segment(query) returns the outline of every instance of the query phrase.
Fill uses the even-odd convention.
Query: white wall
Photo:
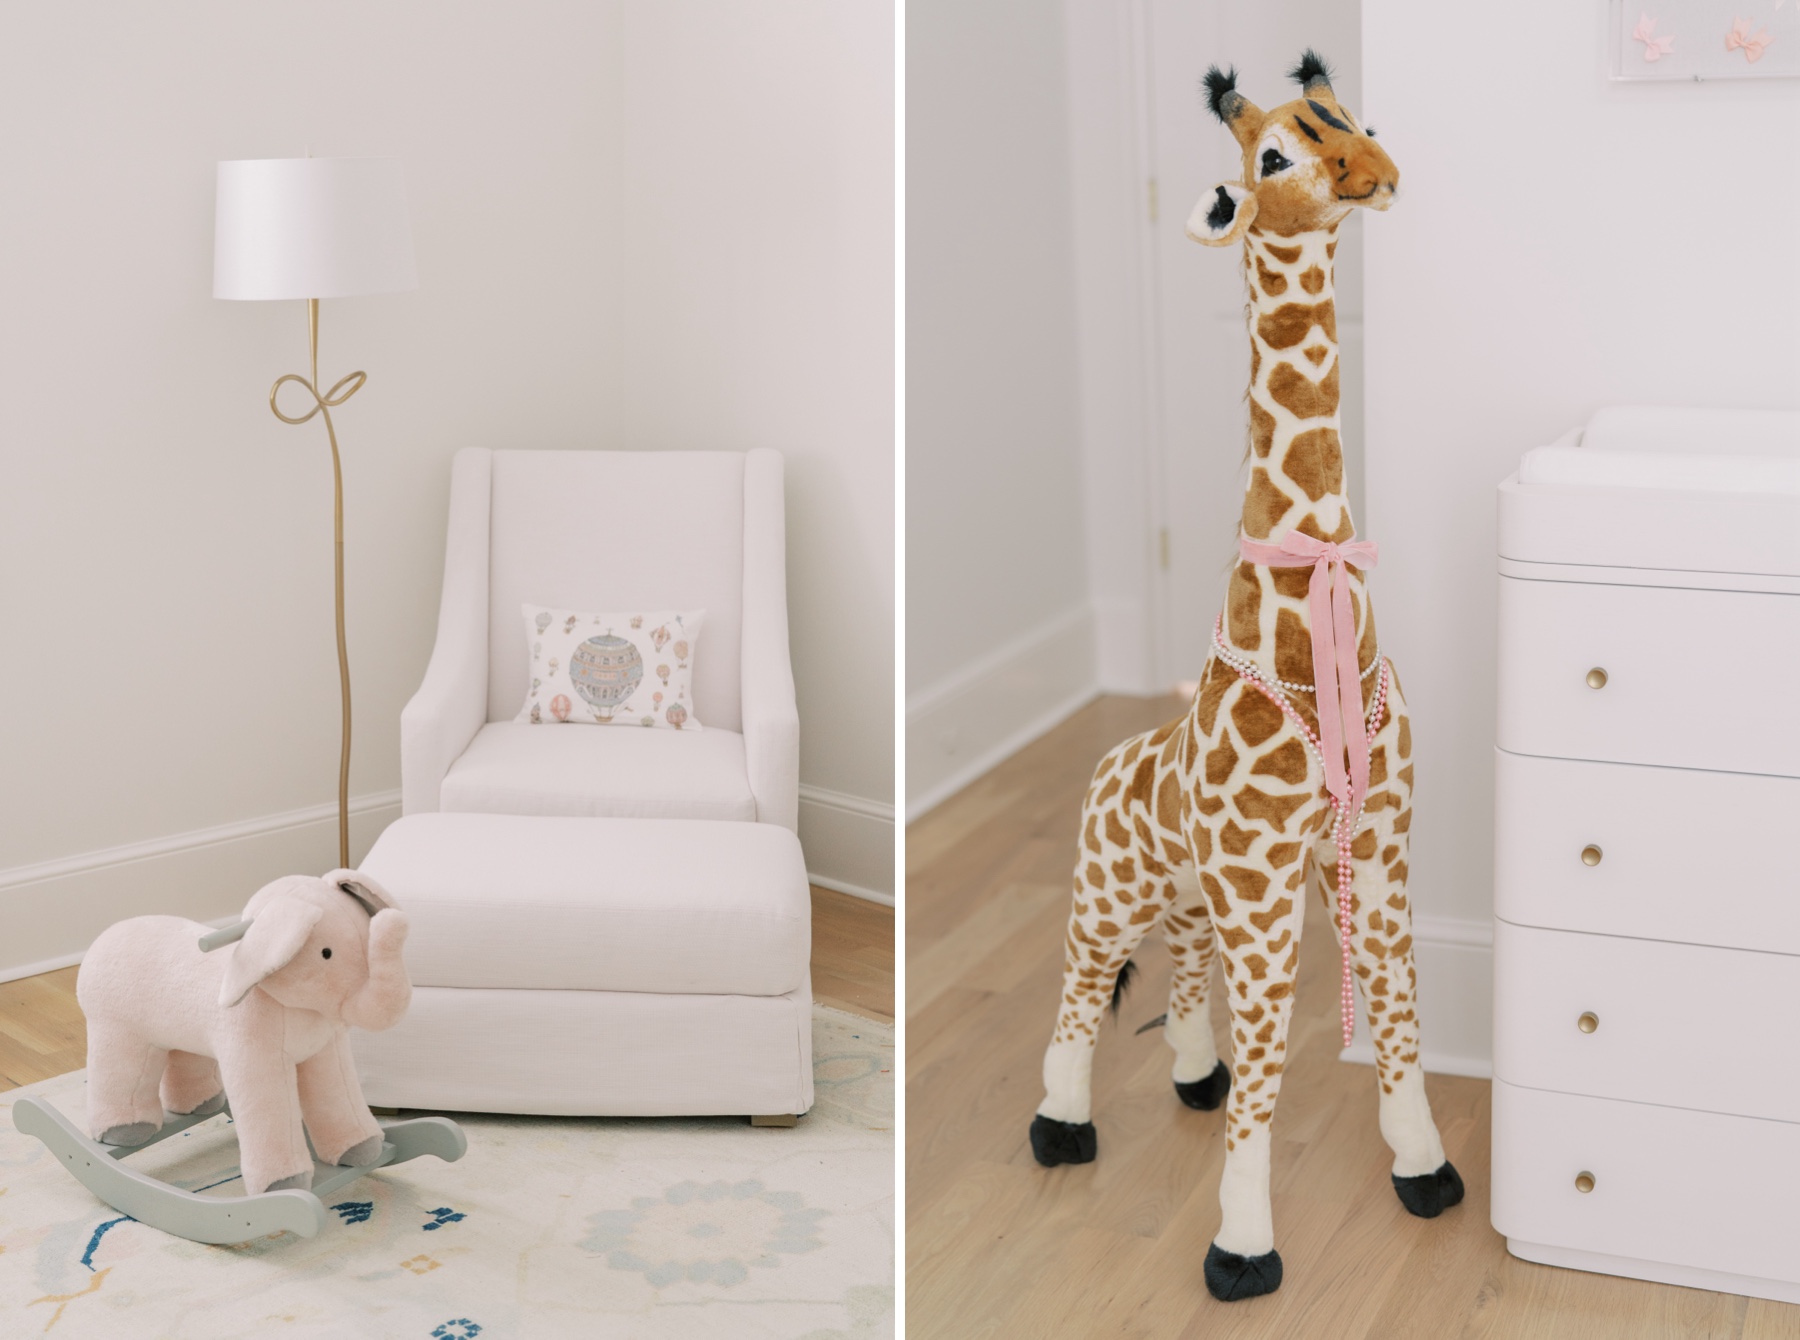
[[[704,3],[626,5],[624,26],[620,417],[621,440],[644,448],[775,447],[788,459],[788,567],[796,684],[802,720],[801,838],[818,882],[894,899],[894,270],[894,24],[891,4],[832,0],[708,0]]]
[[[1035,0],[915,0],[907,8],[907,732],[907,804],[912,814],[946,795],[1094,692],[1094,639],[1083,556],[1068,104],[1062,10]]]
[[[1144,87],[1145,45],[1153,40],[1136,0],[1064,0],[1078,369],[1080,482],[1087,584],[1094,617],[1096,679],[1107,692],[1148,693],[1162,687],[1157,525],[1158,423],[1154,408],[1158,247],[1148,211],[1147,181],[1156,174],[1155,149],[1148,134],[1151,98]]]
[[[269,383],[306,363],[303,305],[217,302],[210,297],[212,178],[217,159],[294,154],[394,154],[406,160],[422,284],[417,293],[323,304],[321,375],[367,368],[369,384],[338,416],[345,457],[350,642],[357,720],[352,786],[359,851],[398,810],[397,713],[423,673],[435,623],[450,456],[464,445],[600,448],[776,445],[789,454],[790,590],[809,843],[847,883],[879,884],[891,867],[891,10],[814,0],[638,6],[617,3],[190,5],[154,12],[84,1],[12,13],[0,62],[8,205],[0,214],[0,629],[0,971],[72,955],[112,918],[150,909],[223,916],[267,876],[332,860],[338,705],[331,623],[330,470],[320,425],[282,426],[267,411]]]
[[[1609,402],[1786,407],[1800,406],[1800,268],[1791,259],[1800,192],[1789,131],[1800,111],[1800,85],[1792,81],[1613,85],[1604,79],[1605,6],[1524,0],[1494,23],[1492,11],[1407,0],[1364,0],[1364,120],[1376,125],[1402,173],[1401,200],[1366,228],[1366,532],[1383,547],[1375,588],[1383,647],[1395,657],[1416,723],[1418,796],[1412,860],[1427,1048],[1486,1065],[1491,894],[1495,619],[1495,487],[1526,449],[1549,440]]]

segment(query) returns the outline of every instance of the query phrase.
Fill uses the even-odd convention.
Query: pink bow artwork
[[[1673,52],[1673,38],[1669,36],[1659,36],[1654,32],[1658,21],[1646,15],[1640,15],[1640,19],[1632,33],[1632,38],[1646,44],[1642,59],[1647,62],[1656,62],[1664,55]]]
[[[1728,52],[1741,49],[1751,64],[1760,60],[1766,49],[1775,39],[1766,29],[1755,35],[1750,34],[1751,21],[1740,17],[1736,19],[1732,29],[1726,38],[1726,48]]]

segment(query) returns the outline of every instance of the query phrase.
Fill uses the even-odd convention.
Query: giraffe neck
[[[1249,292],[1252,371],[1249,393],[1251,459],[1242,517],[1243,533],[1254,539],[1277,540],[1295,529],[1319,539],[1343,542],[1353,533],[1340,442],[1340,378],[1334,291],[1336,228],[1286,237],[1253,229],[1246,235],[1245,258]]]
[[[1253,539],[1278,542],[1292,530],[1341,544],[1355,533],[1346,490],[1340,435],[1340,373],[1333,283],[1336,228],[1284,237],[1251,227],[1246,237],[1245,255],[1252,354],[1249,399],[1251,456],[1242,517],[1242,533]],[[1313,682],[1307,568],[1262,568],[1242,561],[1234,568],[1226,599],[1227,642],[1265,670],[1291,683]],[[1375,624],[1361,573],[1352,568],[1350,582],[1360,667],[1372,666],[1376,653]]]

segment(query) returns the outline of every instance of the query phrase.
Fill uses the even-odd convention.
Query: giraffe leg
[[[1098,884],[1087,883],[1087,871],[1076,874],[1075,906],[1071,907],[1062,978],[1062,1008],[1057,1017],[1057,1029],[1044,1053],[1044,1096],[1031,1123],[1031,1151],[1045,1168],[1064,1163],[1092,1163],[1097,1148],[1093,1120],[1094,1047],[1100,1038],[1100,1025],[1126,961],[1174,898],[1174,886],[1166,881],[1146,881],[1133,888],[1111,866],[1085,862],[1103,875]]]
[[[1387,780],[1387,788],[1371,796],[1372,822],[1356,834],[1352,847],[1351,909],[1353,970],[1359,982],[1375,1052],[1380,1089],[1378,1126],[1395,1156],[1391,1179],[1404,1206],[1416,1216],[1431,1218],[1463,1199],[1461,1176],[1447,1160],[1429,1107],[1420,1060],[1420,1029],[1409,901],[1407,897],[1411,767],[1401,768],[1393,779],[1386,778],[1387,762],[1402,742],[1410,747],[1410,732],[1382,731],[1378,738],[1371,785]],[[1323,889],[1336,926],[1336,847],[1327,841],[1315,849]]]
[[[1216,957],[1215,937],[1198,881],[1189,869],[1182,870],[1174,880],[1174,901],[1163,920],[1164,937],[1172,957],[1173,971],[1163,1037],[1175,1051],[1172,1077],[1178,1098],[1191,1109],[1211,1111],[1218,1108],[1230,1086],[1230,1070],[1219,1057],[1210,1019],[1209,996]]]
[[[1221,1227],[1206,1257],[1205,1276],[1209,1291],[1224,1302],[1269,1293],[1280,1287],[1282,1268],[1274,1243],[1270,1196],[1271,1128],[1284,1068],[1304,907],[1294,896],[1304,880],[1301,842],[1275,842],[1266,844],[1242,865],[1219,860],[1201,875],[1201,884],[1212,906],[1232,1021],[1232,1080],[1227,1119],[1227,1150],[1220,1191]]]

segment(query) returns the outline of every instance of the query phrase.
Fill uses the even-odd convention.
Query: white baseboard
[[[809,872],[809,879],[812,884],[892,908],[898,905],[894,894],[888,893]]]
[[[0,871],[0,981],[9,981],[76,964],[94,938],[113,922],[137,915],[168,914],[219,924],[232,920],[253,892],[273,878],[298,871],[324,871],[336,866],[337,806],[332,803]],[[392,791],[351,798],[351,856],[354,864],[401,811],[400,792]]]
[[[811,883],[889,906],[895,906],[895,807],[889,804],[803,784],[799,788],[799,834]]]
[[[1427,1073],[1492,1078],[1492,922],[1415,916],[1413,931],[1414,951],[1419,983],[1422,1067]],[[1360,1010],[1352,1043],[1340,1053],[1342,1060],[1373,1065],[1376,1057]]]
[[[906,711],[907,819],[910,823],[1067,718],[1098,695],[1094,614],[1084,603],[961,668],[908,701]]]

